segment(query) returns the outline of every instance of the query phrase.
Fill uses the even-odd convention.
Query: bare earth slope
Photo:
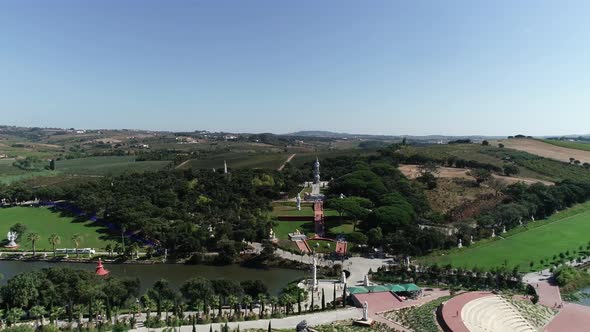
[[[435,175],[440,178],[455,178],[472,179],[474,178],[467,174],[470,170],[463,168],[459,168],[439,167],[439,173]],[[493,174],[494,177],[503,181],[509,184],[520,182],[524,182],[526,184],[531,184],[535,183],[540,182],[546,185],[553,185],[554,183],[547,181],[530,178],[520,177],[515,176],[511,177],[504,176]],[[418,165],[400,165],[399,168],[402,173],[409,178],[413,179],[420,175],[418,169]]]
[[[583,162],[590,162],[590,151],[581,150],[562,147],[546,143],[532,139],[509,139],[507,140],[499,140],[498,143],[502,143],[507,148],[524,151],[532,154],[565,162],[569,162],[572,157]]]

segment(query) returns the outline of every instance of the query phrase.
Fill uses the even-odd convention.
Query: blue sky
[[[532,135],[590,134],[590,1],[492,1],[296,0],[124,1],[2,0],[0,6],[0,124],[92,128],[132,128],[174,130],[213,130],[284,133],[300,130],[328,130],[355,133],[397,134],[502,135],[521,133]]]

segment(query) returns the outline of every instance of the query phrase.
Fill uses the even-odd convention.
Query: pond
[[[575,302],[576,303],[581,304],[586,306],[590,306],[590,297],[582,297],[580,300]],[[582,289],[581,288],[580,292],[588,294],[590,294],[590,287],[587,287]]]
[[[266,284],[271,294],[275,295],[290,282],[306,276],[305,271],[278,268],[262,269],[245,268],[238,265],[217,266],[199,265],[164,264],[136,265],[126,264],[105,264],[105,268],[111,271],[111,275],[118,277],[124,277],[139,278],[141,282],[141,293],[145,292],[155,282],[163,278],[168,280],[177,289],[188,279],[199,276],[210,279],[225,279],[238,281],[251,280],[261,280]],[[93,263],[67,263],[63,262],[55,263],[44,262],[0,261],[0,272],[4,276],[0,283],[4,284],[12,277],[18,274],[49,267],[66,267],[94,271],[97,265]]]

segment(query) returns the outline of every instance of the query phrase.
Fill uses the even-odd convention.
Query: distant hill
[[[415,141],[428,142],[441,141],[446,142],[451,140],[464,139],[470,139],[474,141],[480,141],[486,139],[502,139],[507,137],[501,136],[484,136],[478,135],[468,136],[457,136],[435,135],[420,136],[408,135],[382,135],[360,134],[341,133],[326,131],[316,130],[314,131],[300,131],[292,133],[284,134],[286,136],[311,137],[331,138],[342,139],[361,139],[384,140],[391,140],[389,141],[401,140],[405,138],[408,140]]]

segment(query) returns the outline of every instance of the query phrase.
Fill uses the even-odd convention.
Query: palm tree
[[[53,248],[53,255],[55,259],[56,253],[56,246],[61,243],[61,239],[60,236],[55,233],[50,235],[49,239],[48,239],[51,244]]]
[[[258,302],[260,303],[259,314],[260,318],[264,317],[263,316],[263,312],[265,311],[265,305],[267,298],[266,294],[262,293],[261,293],[257,295]]]
[[[230,305],[230,310],[229,315],[231,318],[232,314],[232,308],[233,308],[237,305],[238,301],[238,300],[237,296],[233,295],[229,295],[227,300],[228,302],[229,307]]]
[[[174,306],[173,302],[169,300],[163,300],[161,306],[165,313],[165,319],[167,322],[168,318],[168,314],[169,312]]]
[[[111,257],[113,252],[113,247],[111,243],[108,243],[105,247],[105,251],[107,251],[109,255],[109,257]]]
[[[18,323],[18,322],[22,317],[25,313],[21,308],[18,308],[14,307],[9,310],[6,314],[6,318],[8,326],[12,326],[14,324]]]
[[[40,239],[40,235],[37,233],[29,233],[26,239],[32,243],[33,256],[37,255],[36,254],[36,245],[35,247],[36,241],[38,241]]]
[[[252,310],[252,306],[253,300],[251,296],[250,295],[246,295],[242,298],[242,302],[246,308],[246,310],[249,310],[251,314]]]
[[[46,311],[44,307],[39,305],[35,305],[30,309],[30,313],[37,321],[38,325],[43,326],[44,315],[46,314]]]
[[[79,234],[74,234],[71,239],[75,244],[76,250],[76,258],[79,258],[79,246],[82,241],[82,236]]]

